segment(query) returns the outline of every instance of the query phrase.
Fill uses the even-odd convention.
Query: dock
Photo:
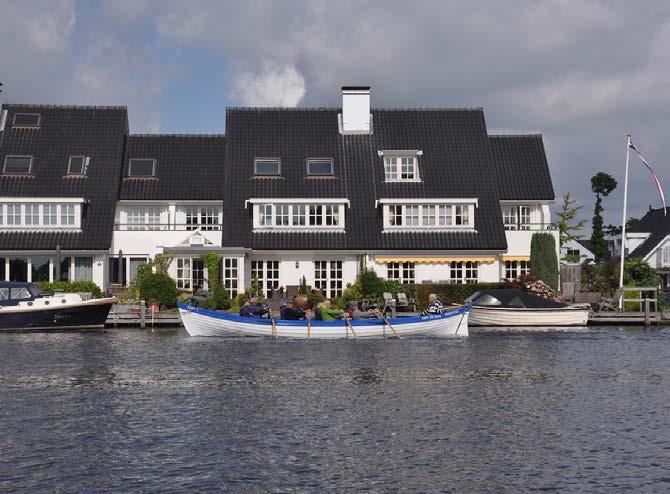
[[[118,306],[112,309],[109,314],[105,326],[108,327],[125,327],[130,326],[142,328],[151,327],[155,327],[182,326],[181,318],[178,311],[166,310],[159,311],[154,313],[143,305],[140,305],[139,310],[130,310],[130,308],[122,306]]]

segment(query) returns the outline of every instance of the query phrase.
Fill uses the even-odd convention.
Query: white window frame
[[[5,198],[0,200],[0,226],[5,230],[11,229],[22,230],[75,230],[81,228],[81,203],[66,199],[60,199],[67,201],[63,203],[53,202],[40,202],[41,198]]]
[[[229,293],[231,299],[237,296],[239,287],[239,275],[240,263],[238,258],[224,257],[222,260],[222,266],[221,279],[224,287]]]
[[[126,230],[131,231],[157,231],[162,229],[161,223],[162,209],[160,206],[131,206],[125,209],[126,221]]]
[[[270,290],[276,290],[279,288],[280,272],[280,260],[252,260],[250,264],[251,273],[250,280],[250,288],[254,278],[256,277],[261,287],[264,297],[268,296]]]
[[[390,262],[386,263],[387,273],[387,280],[397,281],[403,284],[411,284],[415,283],[416,275],[416,262],[406,261],[404,262]]]
[[[479,273],[480,265],[478,261],[451,261],[449,267],[449,278],[451,283],[458,284],[467,284],[478,283],[479,279]]]
[[[306,160],[306,172],[307,176],[312,177],[329,177],[334,176],[334,162],[332,158],[310,158]],[[326,162],[330,164],[330,173],[310,173],[310,165],[314,163],[326,163]]]
[[[188,231],[202,230],[203,231],[217,231],[221,230],[221,220],[222,212],[221,207],[214,205],[203,205],[199,206],[193,205],[180,206],[180,212],[183,216],[184,229]]]
[[[327,298],[332,298],[341,297],[343,292],[343,260],[314,260],[315,288],[322,290]]]
[[[502,204],[503,225],[506,231],[515,231],[520,230],[527,231],[532,229],[533,208],[532,205],[521,205],[517,204],[513,205],[509,204]]]
[[[383,158],[385,182],[393,183],[398,182],[421,182],[418,158],[422,153],[415,151],[384,151],[380,153]],[[411,165],[411,177],[403,175],[409,175],[409,168]]]
[[[254,159],[254,175],[260,177],[272,177],[281,176],[281,158],[263,158],[259,157]],[[277,162],[277,173],[259,173],[257,167],[259,162]]]
[[[420,203],[415,201],[409,202],[392,202],[393,200],[380,201],[383,206],[383,222],[385,231],[402,230],[436,230],[467,229],[471,230],[475,229],[474,217],[477,202],[461,202],[457,203],[433,202]]]
[[[530,273],[529,261],[505,260],[502,265],[503,271],[503,279],[510,281],[518,279],[521,276]]]
[[[152,178],[156,176],[156,170],[157,160],[150,158],[130,158],[129,161],[128,174],[128,178]],[[134,161],[152,161],[152,175],[132,175],[132,166]]]
[[[321,231],[325,230],[336,231],[343,231],[345,227],[345,213],[346,203],[326,200],[322,202],[304,202],[278,201],[274,202],[254,202],[253,207],[253,231]]]
[[[189,257],[176,257],[176,276],[175,280],[178,289],[185,290],[192,290],[192,259]]]
[[[30,155],[6,155],[4,160],[3,169],[3,175],[29,175],[33,173],[34,156]],[[10,158],[29,158],[30,162],[28,171],[24,172],[7,172],[6,170],[7,164],[7,160]]]

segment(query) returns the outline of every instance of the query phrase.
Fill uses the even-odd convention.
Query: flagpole
[[[624,284],[624,274],[625,252],[626,232],[627,210],[627,194],[628,182],[629,160],[630,152],[631,136],[629,132],[627,135],[627,147],[625,171],[624,186],[623,216],[622,221],[622,234],[621,243],[620,266],[619,288],[622,289]],[[619,299],[619,306],[623,311],[623,289],[621,292]]]

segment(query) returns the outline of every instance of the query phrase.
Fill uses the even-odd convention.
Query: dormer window
[[[3,169],[3,174],[12,175],[26,175],[32,173],[32,168],[33,156],[6,156],[5,159]]]
[[[24,113],[14,113],[13,127],[26,128],[35,128],[40,126],[40,114]]]
[[[156,159],[131,159],[129,165],[128,177],[155,177],[156,167]]]
[[[337,199],[331,198],[309,199],[278,199],[268,199],[251,199],[247,202],[252,204],[253,212],[253,224],[254,232],[267,231],[298,231],[302,232],[319,231],[330,231],[343,232],[345,227],[345,208],[350,202],[345,198]]]
[[[378,201],[383,205],[384,231],[411,230],[425,230],[429,231],[459,229],[474,229],[474,212],[478,202],[477,199],[382,199]]]
[[[307,159],[307,176],[333,176],[334,172],[333,159]]]
[[[85,176],[88,166],[90,159],[89,157],[81,156],[70,156],[68,166],[67,175],[76,175]]]
[[[257,158],[254,162],[254,174],[258,176],[279,176],[281,173],[281,164],[279,158]]]
[[[421,155],[421,151],[379,151],[379,154],[383,157],[385,176],[385,182],[420,182],[417,156]]]

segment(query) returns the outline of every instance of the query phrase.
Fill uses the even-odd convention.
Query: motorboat
[[[470,306],[458,307],[440,314],[360,320],[343,319],[334,321],[306,320],[285,320],[269,318],[259,318],[245,317],[234,314],[209,310],[190,305],[179,303],[178,306],[184,327],[191,336],[261,336],[279,338],[319,339],[405,337],[431,337],[468,336],[468,318],[470,311]]]
[[[113,297],[85,300],[80,294],[70,293],[58,293],[51,295],[44,294],[35,283],[0,281],[0,330],[45,330],[88,329],[103,328],[112,305],[117,304],[117,299]]]
[[[567,305],[544,297],[515,288],[507,288],[477,291],[465,301],[473,306],[469,321],[470,326],[503,327],[531,327],[586,326],[588,321],[590,306],[586,304]]]

